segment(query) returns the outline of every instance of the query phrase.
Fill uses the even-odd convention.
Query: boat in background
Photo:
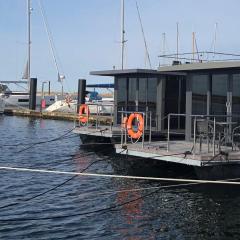
[[[104,98],[94,91],[95,92],[89,92],[85,99],[86,104],[89,106],[90,113],[95,114],[104,114],[109,115],[113,113],[114,99],[113,97],[104,97]],[[54,103],[44,110],[47,112],[57,112],[76,113],[77,111],[77,100],[70,97],[70,95],[67,95],[64,100],[59,100]]]
[[[28,92],[16,91],[11,91],[7,85],[5,84],[1,84],[0,82],[0,96],[3,96],[3,99],[6,107],[28,107],[29,105],[29,96],[30,96]],[[44,98],[46,102],[46,106],[49,106],[59,99],[62,99],[62,97],[58,95],[45,95]],[[37,95],[36,98],[36,106],[40,106],[42,97],[41,95]]]
[[[32,14],[31,0],[27,0],[27,28],[28,36],[27,43],[28,41],[27,48],[27,54],[28,56],[25,69],[23,73],[22,80],[18,81],[0,81],[0,96],[2,92],[5,96],[4,101],[6,107],[29,107],[30,92],[31,68],[30,70],[31,62],[31,47],[32,43],[31,38],[31,12]],[[48,37],[51,50],[53,56],[54,62],[57,72],[57,76],[58,82],[60,82],[62,86],[62,94],[60,95],[50,94],[50,80],[49,83],[49,91],[48,89],[49,94],[44,94],[43,90],[44,88],[44,84],[48,82],[45,81],[39,83],[42,85],[42,93],[36,95],[36,106],[41,106],[42,99],[44,99],[45,105],[48,106],[52,105],[56,101],[64,98],[63,95],[63,80],[65,79],[65,75],[60,73],[59,67],[57,63],[57,59],[55,55],[56,49],[53,49],[53,42],[47,22],[43,7],[40,1],[40,8],[46,30]],[[14,84],[18,87],[25,84],[27,86],[21,86],[25,91],[14,90],[10,90],[8,86],[10,84]]]
[[[4,96],[0,95],[0,114],[3,114],[5,109],[5,105]]]

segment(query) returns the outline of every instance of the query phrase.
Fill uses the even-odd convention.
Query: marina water
[[[239,239],[240,233],[240,187],[223,186],[199,185],[184,187],[157,189],[159,182],[81,176],[75,177],[57,174],[24,172],[1,170],[0,187],[0,239],[225,239]],[[74,125],[70,122],[5,116],[0,116],[0,166],[4,166],[76,172],[80,172],[89,167],[85,172],[115,174],[134,174],[131,159],[113,154],[109,146],[101,146],[100,151],[96,152],[90,149],[81,147],[80,137],[71,133],[66,134]],[[58,139],[59,135],[64,137]],[[41,142],[41,144],[32,144]]]

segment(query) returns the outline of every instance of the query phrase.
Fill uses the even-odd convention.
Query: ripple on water
[[[125,192],[121,190],[157,186],[156,182],[87,177],[77,177],[57,189],[30,201],[26,200],[54,187],[73,177],[71,176],[7,171],[1,170],[0,191],[0,239],[147,239],[238,239],[240,232],[240,196],[238,188],[208,187],[199,187],[168,189],[162,189],[146,198],[140,198],[155,189],[133,192]],[[59,141],[34,146],[27,150],[19,153],[25,146],[2,146],[37,142],[55,138],[72,128],[72,123],[62,121],[44,120],[2,116],[0,120],[0,165],[32,168],[51,169],[62,171],[81,171],[94,161],[107,158],[108,162],[104,161],[94,164],[88,171],[92,172],[127,173],[131,165],[123,163],[119,156],[110,156],[79,148],[81,143],[79,137],[69,138],[64,138]],[[122,204],[133,199],[140,199],[132,203],[105,213],[101,212],[97,214],[81,215],[83,213]],[[23,220],[4,223],[3,219],[12,219],[18,218]],[[14,206],[1,208],[13,202],[19,202]],[[43,217],[50,219],[42,220],[36,220]],[[25,220],[33,217],[35,220]],[[120,166],[115,162],[121,162]]]

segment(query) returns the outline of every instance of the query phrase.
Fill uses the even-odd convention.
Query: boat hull
[[[225,164],[213,166],[199,167],[195,167],[195,172],[199,179],[209,179],[213,180],[226,179],[233,179],[240,178],[240,164],[229,164],[227,163]]]
[[[3,114],[4,112],[5,107],[5,103],[4,98],[0,97],[0,114]]]
[[[7,107],[13,107],[17,106],[28,107],[29,105],[29,94],[15,94],[11,95],[8,95],[5,99],[6,108]],[[55,101],[55,96],[53,95],[49,95],[51,96],[45,96],[44,98],[46,102],[46,106],[48,106],[54,103]],[[36,105],[39,106],[41,105],[41,101],[42,97],[40,96],[36,96]]]

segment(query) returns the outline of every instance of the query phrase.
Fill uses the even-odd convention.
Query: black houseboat
[[[96,136],[109,139],[121,139],[114,146],[117,153],[126,154],[143,158],[158,160],[194,166],[203,178],[215,177],[240,176],[240,153],[239,149],[240,137],[240,61],[216,61],[214,62],[198,62],[159,67],[158,70],[137,69],[100,71],[90,72],[94,75],[114,77],[114,102],[113,117],[109,124],[99,125],[101,115],[95,117],[95,124],[79,124],[75,131],[82,136]]]

